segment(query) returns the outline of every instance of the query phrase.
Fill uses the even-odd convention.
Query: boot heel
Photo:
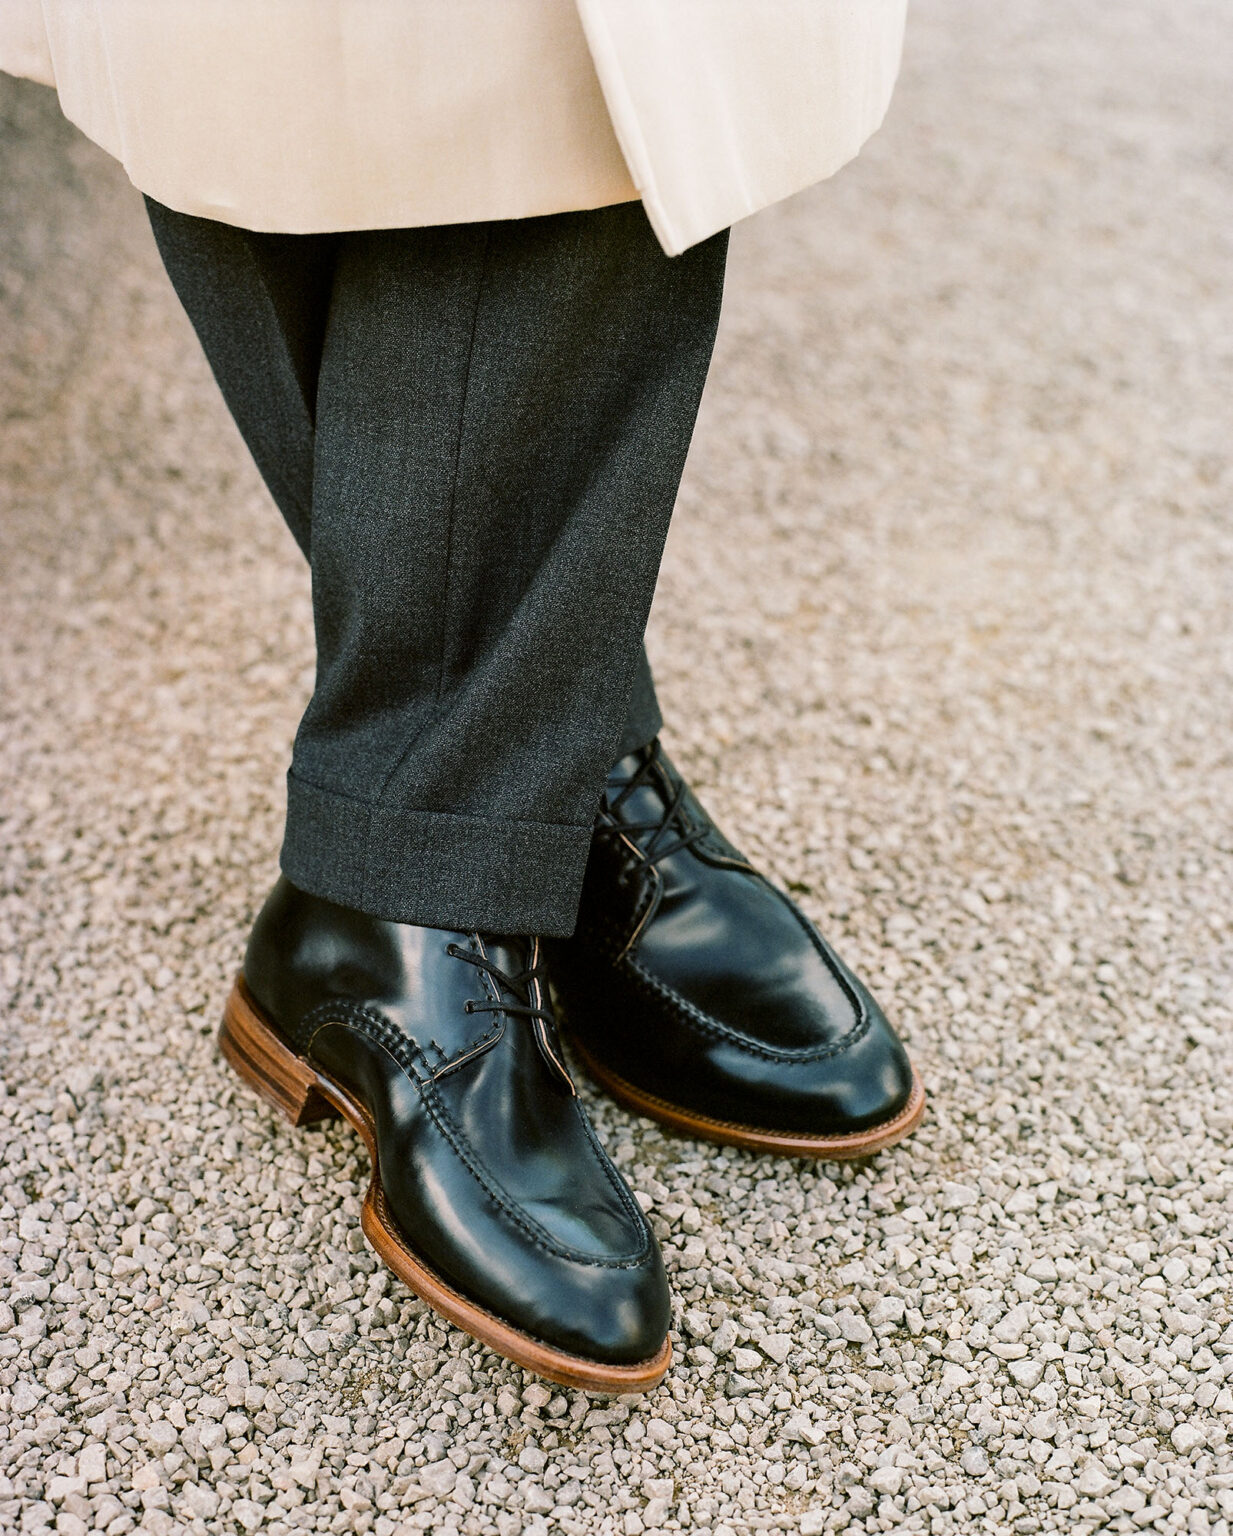
[[[228,999],[218,1037],[219,1050],[230,1065],[295,1127],[338,1117],[339,1111],[320,1091],[316,1074],[308,1063],[294,1053],[261,1018],[242,979],[238,977]]]

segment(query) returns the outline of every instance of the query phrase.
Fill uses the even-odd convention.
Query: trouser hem
[[[289,774],[286,830],[280,867],[291,883],[312,894],[381,919],[464,931],[568,937],[573,931],[593,828],[372,805],[317,787]]]

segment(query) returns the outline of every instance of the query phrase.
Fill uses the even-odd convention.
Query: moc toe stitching
[[[849,1033],[855,1035],[862,1022],[867,1023],[868,1010],[864,998],[852,983],[842,964],[821,935],[817,928],[791,899],[764,876],[755,872],[755,876],[783,905],[803,930],[817,953],[855,1010],[858,1022]],[[836,1043],[841,1046],[842,1040]]]
[[[491,1175],[474,1149],[456,1127],[433,1085],[420,1084],[425,1109],[433,1123],[472,1177],[503,1214],[539,1249],[569,1262],[592,1267],[618,1269],[635,1269],[644,1263],[650,1251],[648,1228],[642,1220],[643,1240],[639,1249],[628,1254],[605,1256],[584,1253],[559,1243],[541,1226],[523,1212]],[[622,1198],[622,1206],[628,1210],[628,1201]]]
[[[383,1188],[379,1184],[376,1190],[374,1203],[387,1228],[403,1251],[415,1264],[424,1262],[402,1235],[395,1221]],[[457,1287],[442,1279],[442,1285],[469,1308],[499,1326],[510,1326],[509,1320],[494,1308],[476,1299]],[[551,1346],[566,1357],[590,1364],[592,1357],[558,1346]],[[635,1365],[654,1359],[654,1351],[629,1363]]]
[[[643,1234],[638,1249],[608,1257],[586,1254],[557,1242],[544,1228],[525,1214],[488,1171],[481,1158],[453,1122],[433,1081],[433,1072],[427,1069],[422,1077],[415,1069],[415,1057],[427,1064],[420,1049],[378,1011],[354,1004],[339,1008],[324,1004],[312,1013],[320,1015],[307,1042],[306,1055],[320,1031],[333,1025],[351,1029],[384,1051],[418,1090],[429,1117],[473,1178],[508,1219],[539,1249],[571,1262],[607,1268],[636,1268],[645,1261],[650,1250],[650,1232],[642,1213],[614,1173],[585,1115],[579,1111],[579,1118],[598,1165],[635,1227]]]
[[[635,961],[625,962],[633,979],[675,1010],[682,1024],[698,1033],[729,1043],[749,1054],[771,1062],[790,1064],[806,1064],[839,1056],[859,1042],[872,1026],[872,1015],[862,1005],[858,1011],[858,1023],[837,1040],[820,1047],[795,1048],[770,1046],[746,1035],[699,1009],[675,989],[660,981]]]
[[[579,1115],[584,1132],[594,1151],[601,1169],[624,1209],[644,1235],[644,1245],[639,1262],[643,1262],[650,1252],[653,1241],[653,1234],[645,1214],[632,1196],[627,1186],[616,1172],[601,1144],[587,1115],[579,1108]]]

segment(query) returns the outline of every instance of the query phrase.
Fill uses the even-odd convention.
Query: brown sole
[[[695,1114],[638,1088],[601,1064],[571,1035],[570,1045],[594,1080],[624,1107],[693,1137],[763,1152],[840,1161],[865,1157],[901,1141],[920,1124],[926,1105],[926,1094],[919,1078],[913,1070],[913,1086],[906,1106],[894,1119],[859,1132],[831,1136],[765,1130]]]
[[[671,1345],[668,1339],[655,1357],[632,1365],[609,1364],[566,1353],[522,1332],[456,1291],[412,1252],[390,1217],[379,1175],[374,1127],[370,1114],[346,1089],[288,1048],[263,1018],[241,975],[228,998],[218,1039],[220,1052],[240,1076],[296,1127],[341,1115],[362,1135],[370,1158],[372,1174],[360,1217],[363,1235],[385,1264],[418,1296],[443,1317],[512,1362],[558,1384],[593,1392],[615,1394],[645,1391],[660,1383],[671,1362]]]

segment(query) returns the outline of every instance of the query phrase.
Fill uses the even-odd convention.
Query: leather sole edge
[[[361,1228],[370,1246],[407,1287],[438,1314],[513,1363],[559,1385],[598,1393],[617,1394],[647,1391],[659,1384],[668,1370],[672,1355],[670,1339],[652,1359],[627,1366],[594,1361],[559,1350],[514,1327],[455,1290],[411,1250],[391,1219],[380,1179],[373,1122],[366,1109],[343,1087],[286,1046],[263,1017],[243,978],[238,976],[227,1001],[218,1037],[219,1051],[235,1072],[296,1127],[337,1116],[345,1119],[362,1135],[373,1171],[361,1211]]]
[[[913,1067],[913,1085],[905,1108],[892,1119],[862,1131],[835,1136],[767,1130],[696,1114],[637,1087],[602,1064],[572,1035],[568,1043],[594,1081],[624,1107],[676,1130],[697,1138],[756,1151],[828,1160],[843,1161],[869,1156],[906,1138],[921,1122],[926,1106],[926,1094],[921,1080]]]

